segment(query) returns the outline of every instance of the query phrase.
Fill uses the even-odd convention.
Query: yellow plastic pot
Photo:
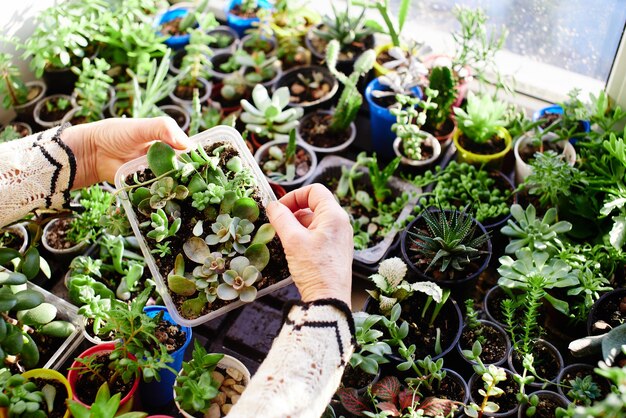
[[[376,59],[374,66],[375,76],[377,77],[387,74],[392,71],[379,64]],[[385,52],[394,47],[393,43],[386,44],[380,45],[374,49],[377,57],[384,52]],[[401,45],[402,51],[407,51],[407,45]]]
[[[512,145],[512,139],[508,131],[502,127],[498,129],[498,136],[504,140],[505,144],[505,148],[501,151],[495,154],[477,154],[465,149],[460,145],[459,140],[460,135],[462,135],[462,131],[460,127],[458,127],[453,136],[453,141],[457,151],[457,161],[479,166],[483,166],[490,170],[499,170],[502,166],[504,158],[511,149]]]
[[[67,399],[73,399],[73,393],[70,385],[67,379],[60,373],[54,370],[39,368],[41,369],[33,369],[22,373],[22,376],[28,379],[34,378],[38,378],[48,380],[55,380],[61,382],[65,386],[67,393]],[[68,408],[66,402],[66,411],[63,418],[70,418],[70,412]]]

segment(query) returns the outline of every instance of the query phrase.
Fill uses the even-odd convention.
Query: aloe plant
[[[254,104],[245,99],[241,100],[243,111],[240,118],[246,125],[247,130],[265,138],[287,140],[289,139],[289,133],[299,125],[299,119],[303,116],[304,112],[302,108],[296,107],[286,109],[289,103],[290,93],[288,87],[282,87],[276,90],[270,98],[267,90],[263,85],[257,84],[253,90],[252,95],[252,100]]]

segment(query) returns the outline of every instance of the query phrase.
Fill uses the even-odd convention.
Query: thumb
[[[176,149],[181,149],[181,150],[190,148],[192,144],[187,135],[177,124],[171,117],[166,116],[162,117],[154,118],[152,125],[154,132],[155,139],[161,140]]]
[[[283,245],[288,245],[292,240],[296,240],[298,235],[305,231],[304,227],[300,223],[291,210],[281,203],[277,201],[273,201],[268,204],[266,211],[270,222],[276,231]]]

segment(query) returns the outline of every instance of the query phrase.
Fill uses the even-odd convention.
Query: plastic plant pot
[[[594,325],[597,321],[606,319],[606,313],[602,312],[605,306],[612,303],[619,306],[622,299],[626,297],[626,288],[619,288],[604,294],[593,304],[589,312],[587,320],[587,335],[597,335],[605,333],[606,329],[602,331],[594,329]],[[613,325],[617,326],[618,324]]]
[[[514,146],[515,166],[515,179],[517,184],[521,184],[532,172],[532,167],[523,160],[520,155],[520,148],[536,138],[530,133],[526,133],[516,141]],[[562,140],[557,143],[563,148],[562,156],[571,167],[576,163],[576,151],[573,145],[568,141]]]
[[[603,394],[608,394],[611,390],[611,383],[606,378],[595,373],[595,366],[584,363],[575,363],[567,366],[562,369],[557,378],[557,389],[559,394],[566,398],[569,404],[573,401],[567,396],[566,392],[569,392],[569,382],[565,381],[570,373],[573,375],[580,374],[593,376],[593,380],[598,386]]]
[[[504,158],[511,149],[512,145],[512,139],[508,131],[504,128],[498,128],[498,136],[503,139],[505,146],[503,150],[493,154],[477,154],[462,147],[460,144],[459,138],[462,133],[461,129],[457,129],[453,137],[453,141],[457,151],[457,161],[479,166],[484,166],[489,169],[493,170],[497,170],[501,169]]]
[[[254,23],[260,21],[259,17],[247,18],[240,17],[230,12],[234,7],[241,4],[243,0],[232,0],[226,9],[227,24],[231,28],[242,38],[245,34],[246,30],[251,29]],[[271,9],[271,4],[266,0],[257,0],[257,4],[259,8],[266,9]]]
[[[121,399],[118,414],[128,412],[132,410],[135,395],[139,386],[140,376],[136,376],[129,392]],[[90,409],[90,406],[86,404],[80,399],[77,396],[75,388],[79,377],[78,371],[72,369],[80,367],[80,363],[73,361],[67,375],[67,379],[71,387],[73,396],[73,400]],[[115,349],[115,343],[104,343],[92,347],[81,353],[78,357],[81,358],[96,354],[107,355]],[[129,354],[129,358],[135,360],[136,358],[131,354]]]
[[[120,199],[149,269],[155,281],[158,292],[162,297],[172,318],[180,325],[189,326],[198,326],[246,304],[239,300],[231,302],[220,308],[193,319],[183,317],[178,310],[167,285],[166,279],[161,273],[152,254],[140,227],[135,210],[131,204],[126,193],[123,189],[128,176],[148,168],[147,156],[143,156],[126,163],[119,168],[115,176],[115,183],[118,190],[122,189]],[[210,146],[217,143],[227,144],[233,147],[237,152],[242,161],[243,166],[249,169],[257,182],[259,204],[264,208],[272,201],[277,200],[265,177],[244,142],[240,134],[234,129],[223,124],[198,134],[190,138],[192,144],[191,148],[195,148],[199,145],[204,146]],[[258,290],[257,299],[292,283],[291,275],[284,278],[280,278],[273,284]]]
[[[61,122],[61,126],[62,125],[66,123],[70,123],[74,125],[90,122],[88,120],[81,122],[73,121],[74,117],[79,117],[76,115],[81,109],[82,111],[82,107],[74,107],[64,116]],[[100,112],[99,119],[100,120],[105,119],[104,115]]]
[[[23,223],[16,223],[18,224],[11,225],[0,229],[0,232],[8,232],[21,237],[21,244],[17,250],[22,254],[24,254],[28,248],[29,238],[28,232],[25,227]]]
[[[486,320],[479,320],[482,326],[490,327],[496,330],[500,336],[505,342],[506,349],[504,354],[501,359],[494,363],[485,363],[485,365],[493,364],[497,366],[501,366],[507,362],[507,356],[511,346],[511,343],[507,333],[504,328],[497,324],[497,323]],[[458,353],[461,358],[467,362],[472,365],[477,364],[475,361],[471,361],[465,358],[462,354],[462,350],[471,350],[472,347],[461,347],[461,341],[459,340],[456,347]],[[461,334],[462,335],[464,330],[466,329],[467,325],[464,325],[462,329]]]
[[[464,277],[450,280],[436,280],[427,273],[415,266],[409,254],[409,249],[410,241],[409,232],[422,221],[423,216],[421,215],[408,224],[401,236],[401,248],[402,258],[419,281],[432,281],[445,288],[450,288],[454,295],[463,295],[464,291],[474,287],[475,282],[483,271],[488,267],[492,252],[491,238],[486,243],[484,260],[476,262],[481,266],[476,271]],[[480,223],[474,219],[472,219],[477,228],[475,232],[486,234],[486,228]],[[447,214],[453,211],[446,210]],[[433,212],[441,212],[438,210],[433,210]]]
[[[225,370],[228,368],[232,368],[237,370],[243,374],[243,380],[245,383],[246,388],[250,381],[251,377],[250,373],[246,366],[242,362],[235,358],[229,355],[225,354],[223,358],[218,362],[217,366],[217,370]],[[178,401],[175,401],[176,406],[183,417],[188,418],[195,418],[195,416],[189,413],[182,409]],[[172,395],[175,399],[176,394],[174,389],[172,386]],[[179,375],[183,373],[182,369],[179,373]]]
[[[319,64],[325,63],[325,55],[326,47],[324,46],[323,51],[319,51],[314,45],[313,38],[317,36],[314,31],[316,29],[323,28],[323,23],[310,28],[304,39],[306,47],[311,53],[314,63]],[[351,74],[354,69],[354,64],[356,60],[362,53],[357,53],[353,58],[349,59],[342,58],[341,52],[337,62],[337,69],[345,74]],[[362,52],[374,47],[374,35],[369,35],[362,40],[363,48]],[[365,79],[369,79],[366,75]]]
[[[455,77],[458,81],[457,86],[456,84],[457,95],[456,99],[452,105],[452,107],[457,107],[461,106],[469,88],[469,84],[473,79],[473,75],[471,67],[467,66],[459,71],[455,69],[454,71]],[[430,68],[437,66],[444,66],[452,68],[453,64],[453,59],[449,56],[441,54],[432,54],[423,58],[423,64]]]
[[[65,217],[60,217],[52,220],[47,223],[43,230],[41,242],[44,248],[52,254],[58,257],[72,257],[81,253],[87,246],[87,242],[83,241],[69,248],[63,249],[58,249],[51,246],[48,240],[48,236],[53,226],[57,223],[62,219],[65,219]]]
[[[540,400],[543,399],[548,399],[555,403],[557,407],[564,408],[566,409],[570,402],[568,399],[561,394],[548,390],[540,390],[531,394],[538,396]],[[528,417],[527,412],[528,404],[526,403],[519,406],[517,417],[520,418],[524,418]],[[542,410],[544,414],[548,413],[549,411],[538,406],[538,409]]]
[[[17,115],[17,119],[20,121],[23,121],[31,125],[35,124],[34,115],[34,111],[36,104],[44,98],[47,92],[47,86],[44,82],[39,80],[34,81],[26,82],[26,86],[29,90],[32,89],[38,89],[38,93],[30,100],[23,104],[15,106],[13,108]]]
[[[211,47],[214,55],[222,53],[234,53],[237,49],[240,42],[238,33],[233,29],[227,26],[221,25],[209,31],[208,34],[213,36],[220,35],[227,35],[232,36],[233,40],[231,44],[225,48]]]
[[[316,154],[312,147],[307,144],[299,141],[296,145],[296,150],[299,148],[304,150],[309,156],[310,165],[307,173],[290,181],[278,181],[268,178],[268,182],[271,181],[283,187],[292,188],[296,188],[309,179],[314,173],[317,167],[317,159]],[[255,161],[261,166],[262,161],[269,151],[270,147],[277,145],[286,145],[289,140],[274,140],[261,145],[254,154]]]
[[[391,71],[382,65],[378,61],[378,57],[383,53],[394,47],[394,45],[391,43],[385,44],[380,45],[375,48],[376,58],[377,58],[374,64],[375,77],[379,77],[387,74]]]
[[[199,98],[199,103],[203,104],[207,103],[210,97],[212,92],[213,84],[205,79],[203,78],[198,78],[197,82],[202,85],[204,92]],[[193,105],[193,99],[185,99],[180,97],[175,94],[176,90],[169,93],[169,97],[174,104],[186,109],[192,109]]]
[[[173,374],[170,370],[160,370],[160,382],[154,381],[149,383],[141,382],[139,389],[142,402],[142,404],[148,407],[157,407],[165,405],[173,400],[173,396],[171,389],[174,385],[177,373],[181,370],[184,355],[187,347],[191,341],[192,337],[192,331],[191,327],[185,326],[181,326],[181,330],[185,333],[186,336],[184,345],[170,355],[173,357],[173,362],[167,364],[178,372]],[[144,311],[148,316],[154,317],[160,312],[164,310],[163,319],[172,324],[176,325],[176,323],[168,312],[166,306],[145,306]]]
[[[22,376],[28,379],[42,379],[50,381],[50,380],[60,382],[65,388],[67,392],[67,399],[73,399],[73,394],[72,389],[68,381],[65,376],[58,372],[58,371],[40,368],[41,369],[33,369],[22,373]],[[71,416],[68,408],[66,408],[66,411],[62,418],[68,418]]]
[[[561,105],[555,104],[542,108],[534,112],[532,116],[532,121],[534,122],[538,120],[547,115],[552,114],[563,115],[564,111]],[[585,133],[589,133],[591,130],[591,126],[590,121],[584,120],[580,120],[579,122]],[[575,144],[578,140],[575,138],[571,138],[569,143]]]
[[[10,127],[14,128],[19,134],[22,130],[27,132],[20,137],[25,137],[31,135],[32,135],[32,129],[31,125],[25,122],[15,120],[10,122],[7,125],[3,126],[0,130],[0,132],[2,132],[9,127]]]
[[[424,133],[424,144],[430,145],[432,147],[433,153],[429,158],[418,160],[411,159],[405,156],[400,149],[402,141],[402,138],[398,137],[393,141],[393,149],[396,156],[401,158],[401,164],[412,167],[419,168],[427,168],[434,164],[437,161],[441,154],[441,146],[438,140],[432,135],[424,131],[420,131]]]
[[[183,18],[189,14],[189,8],[185,7],[179,7],[168,10],[164,12],[156,18],[155,22],[155,29],[159,31],[160,26],[171,21],[178,18]],[[167,46],[175,50],[178,50],[183,48],[189,43],[190,35],[186,33],[182,35],[177,35],[171,36],[164,41]]]
[[[338,145],[331,147],[326,148],[315,146],[306,141],[303,136],[301,130],[302,124],[316,114],[332,114],[332,111],[328,111],[318,110],[318,111],[305,115],[302,119],[300,124],[296,130],[298,141],[305,143],[313,150],[317,153],[322,154],[335,154],[340,152],[346,149],[353,143],[356,138],[357,131],[354,122],[350,124],[348,128],[350,132],[348,139],[344,142]]]
[[[370,112],[371,135],[373,151],[377,153],[377,157],[389,160],[394,158],[395,154],[393,150],[393,142],[396,137],[395,133],[391,129],[393,124],[396,123],[396,117],[392,115],[389,109],[381,106],[376,103],[373,96],[373,91],[378,90],[386,90],[377,77],[369,83],[365,91],[365,97],[369,106]],[[418,87],[414,87],[412,90],[415,97],[422,98],[422,90]]]
[[[190,116],[188,111],[184,107],[177,105],[164,105],[159,107],[165,114],[173,118],[177,123],[182,130],[185,131],[189,128],[190,122]]]
[[[483,382],[480,376],[475,373],[470,377],[468,384],[470,394],[470,398],[471,402],[481,405],[483,399],[481,395],[479,399],[474,398],[472,389],[474,385],[478,385],[480,389],[483,389]],[[517,413],[519,408],[519,404],[516,404],[514,408],[510,410],[500,410],[494,413],[485,413],[481,416],[486,417],[501,418],[517,416]],[[507,376],[507,381],[513,381],[514,374],[510,371],[505,369],[504,370]],[[497,403],[497,399],[493,400]]]
[[[311,77],[313,73],[322,73],[324,76],[324,82],[330,84],[330,90],[322,97],[316,100],[299,103],[290,101],[290,106],[295,106],[302,107],[306,113],[313,110],[330,107],[331,102],[338,90],[338,83],[336,79],[326,67],[318,66],[309,66],[305,67],[297,67],[284,72],[274,85],[273,89],[274,91],[281,87],[290,87],[295,82],[299,80],[298,75],[302,74],[305,77]]]
[[[547,341],[542,339],[538,339],[534,341],[533,348],[540,346],[544,347],[551,352],[553,358],[546,361],[556,360],[558,371],[554,377],[548,380],[552,383],[555,383],[564,366],[564,361],[558,349],[553,345]],[[514,356],[515,347],[512,346],[509,351],[507,360],[508,368],[513,372],[521,375],[523,369],[518,369],[515,367]],[[538,381],[536,381],[525,386],[528,388],[527,393],[535,391],[544,388],[545,383]],[[537,360],[536,355],[534,360]]]
[[[36,124],[37,124],[45,129],[53,128],[61,124],[63,118],[71,109],[71,98],[69,95],[59,94],[48,96],[37,103],[34,109],[33,116]],[[47,121],[41,119],[40,115],[43,110],[46,103],[53,99],[66,99],[69,105],[61,118],[57,120]]]

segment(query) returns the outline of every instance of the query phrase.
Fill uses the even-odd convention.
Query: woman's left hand
[[[81,188],[104,181],[113,182],[114,176],[118,168],[125,162],[146,154],[148,148],[154,141],[162,141],[177,149],[188,149],[191,145],[188,136],[181,130],[172,118],[165,116],[161,117],[140,119],[124,118],[105,119],[97,122],[69,127],[63,131],[61,138],[71,149],[76,159],[77,166],[73,189]]]

